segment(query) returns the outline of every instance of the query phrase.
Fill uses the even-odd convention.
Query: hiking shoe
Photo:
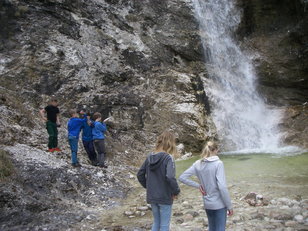
[[[48,152],[55,152],[55,149],[54,148],[50,148],[49,150],[48,148]]]
[[[104,168],[108,168],[108,166],[104,164],[100,165],[96,165],[99,167]]]
[[[81,167],[81,164],[79,163],[72,163],[72,166],[75,167]]]
[[[57,147],[58,148],[54,148],[54,151],[61,152],[62,150],[61,149]]]

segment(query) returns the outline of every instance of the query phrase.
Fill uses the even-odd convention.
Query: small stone
[[[187,223],[187,221],[191,221],[195,218],[190,214],[187,214],[184,216],[184,219]]]
[[[181,212],[175,212],[174,211],[173,216],[177,216],[175,217],[179,216],[183,216],[183,213]]]
[[[176,220],[176,224],[180,224],[184,223],[184,219],[182,218],[180,218]]]
[[[140,214],[141,218],[142,217],[146,215],[146,213],[142,211]]]
[[[289,227],[293,227],[296,226],[297,223],[294,221],[286,221],[285,224],[285,226]]]
[[[145,211],[149,210],[149,207],[147,206],[141,206],[136,209],[140,211]]]
[[[132,215],[127,217],[129,217],[131,219],[136,217]]]
[[[296,221],[300,223],[302,223],[304,221],[304,217],[301,215],[299,214],[295,216],[294,219]]]
[[[131,211],[126,211],[125,210],[124,215],[129,216],[131,216],[135,213]]]
[[[185,214],[189,214],[192,215],[195,219],[195,217],[199,216],[199,213],[195,211],[189,211]]]

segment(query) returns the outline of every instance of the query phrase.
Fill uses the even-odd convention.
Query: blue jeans
[[[206,213],[208,218],[209,227],[209,231],[225,231],[227,215],[227,209],[225,208],[221,208],[223,209],[213,210],[206,209]]]
[[[79,163],[78,162],[77,156],[78,146],[78,141],[77,137],[73,136],[69,136],[68,139],[71,150],[72,165],[73,164]]]
[[[153,216],[154,218],[154,222],[152,226],[152,231],[169,231],[170,222],[172,209],[172,205],[155,204],[151,204]]]

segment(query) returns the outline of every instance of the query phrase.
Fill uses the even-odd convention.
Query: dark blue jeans
[[[223,209],[213,210],[206,209],[206,213],[208,218],[209,226],[209,231],[225,231],[227,215],[227,209],[225,208],[221,208]]]
[[[78,147],[78,141],[77,137],[73,136],[69,136],[68,138],[70,147],[71,148],[71,152],[72,164],[74,164],[78,163],[77,155]]]
[[[83,145],[85,149],[89,159],[92,163],[95,163],[97,161],[97,157],[94,146],[93,141],[94,140],[88,141],[83,140]]]

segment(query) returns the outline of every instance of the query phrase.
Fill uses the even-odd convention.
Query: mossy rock
[[[14,169],[13,165],[8,155],[9,155],[8,152],[5,151],[0,149],[0,181],[4,180],[5,178],[13,174]]]

